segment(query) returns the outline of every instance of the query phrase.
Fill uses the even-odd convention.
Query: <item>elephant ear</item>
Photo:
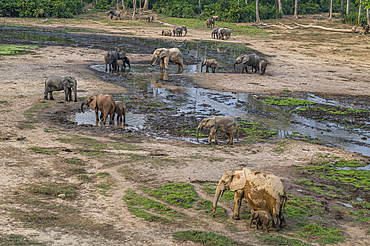
[[[67,87],[68,88],[72,87],[70,85],[69,79],[70,81],[70,76],[65,76],[67,77],[64,77],[62,81],[63,85]]]
[[[90,101],[89,105],[91,109],[97,108],[96,107],[96,97],[95,96],[91,98],[90,97]]]
[[[163,59],[161,58],[163,58],[167,56],[169,56],[169,51],[167,49],[163,49],[160,51],[159,58]]]
[[[245,186],[246,180],[245,174],[243,170],[236,170],[238,171],[234,171],[233,175],[233,179],[231,183],[230,184],[230,190],[233,191],[239,190],[243,188]]]

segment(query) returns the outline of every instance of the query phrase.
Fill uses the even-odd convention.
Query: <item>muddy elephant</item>
[[[125,123],[126,115],[126,107],[125,103],[124,103],[121,101],[115,101],[115,109],[114,111],[117,115],[117,121],[121,121],[122,123],[122,116],[123,118],[123,123]]]
[[[252,213],[255,211],[263,210],[272,215],[272,225],[275,230],[279,230],[279,227],[283,227],[287,225],[283,212],[287,199],[286,191],[280,179],[275,175],[253,170],[247,168],[230,170],[229,170],[224,173],[220,180],[215,193],[213,203],[213,215],[214,217],[219,197],[227,190],[235,191],[234,200],[234,210],[233,219],[238,220],[240,219],[239,215],[242,198],[249,204]]]
[[[120,67],[122,72],[125,68],[126,70],[126,63],[131,70],[130,63],[129,57],[128,59],[125,55],[124,57],[119,57],[121,58],[117,60],[117,70],[118,72]]]
[[[211,68],[213,73],[215,73],[215,71],[217,67],[217,61],[214,59],[206,59],[202,61],[201,66],[201,71],[202,73],[202,69],[205,65],[206,66],[206,70],[207,74],[209,72],[209,68]]]
[[[242,74],[245,68],[246,72],[247,74],[248,72],[248,68],[246,67],[250,66],[256,70],[258,69],[259,64],[261,60],[259,56],[257,54],[253,53],[249,55],[240,55],[236,60],[234,63],[234,72],[235,70],[235,65],[238,64],[243,63],[242,70],[241,69]]]
[[[231,30],[227,28],[221,28],[218,30],[217,37],[219,39],[223,39],[224,41],[224,39],[228,40],[229,39],[231,34]]]
[[[117,61],[119,57],[119,53],[116,49],[116,51],[110,51],[106,54],[104,55],[105,65],[105,70],[107,73],[107,67],[109,67],[109,71],[112,72],[112,71],[116,71],[117,67]]]
[[[228,140],[227,144],[233,145],[233,139],[234,135],[238,130],[239,125],[237,121],[234,117],[230,116],[213,116],[215,117],[206,118],[201,121],[197,129],[197,140],[199,143],[198,135],[199,131],[203,129],[204,128],[211,128],[208,140],[208,144],[211,144],[212,136],[214,139],[215,144],[218,144],[217,139],[217,132],[220,131],[226,133]],[[239,140],[237,136],[238,142]]]
[[[155,50],[153,54],[150,62],[153,67],[159,58],[160,58],[160,68],[162,71],[164,63],[165,69],[168,69],[168,64],[169,62],[173,62],[178,64],[178,72],[180,72],[180,69],[184,70],[182,53],[181,52],[178,48],[173,48],[169,49],[165,48],[160,48]]]
[[[215,19],[213,20],[218,21],[220,20],[219,16],[211,16],[211,19]]]
[[[214,28],[211,33],[211,37],[214,38],[214,39],[218,37],[218,30],[221,28]]]
[[[206,22],[207,28],[213,28],[215,24],[215,20],[211,18],[209,19],[207,19]]]
[[[172,34],[171,30],[162,30],[162,36],[171,36]]]
[[[250,229],[254,221],[256,223],[256,227],[258,230],[260,225],[262,229],[264,225],[265,226],[266,232],[269,233],[270,226],[271,216],[268,212],[261,210],[257,211],[255,211],[251,213],[250,227]]]
[[[146,19],[147,22],[153,22],[154,18],[154,16],[148,16]]]
[[[117,10],[111,10],[108,12],[108,16],[111,15],[111,20],[113,17],[114,16],[115,16],[117,21],[118,17],[121,21],[121,12]]]
[[[264,75],[266,70],[267,65],[267,61],[265,60],[260,60],[259,65],[260,66],[258,66],[261,71],[261,75]]]
[[[96,119],[96,121],[99,121],[99,117],[98,112],[100,111],[103,115],[103,123],[105,123],[108,116],[109,114],[110,118],[110,122],[108,123],[113,123],[114,114],[115,110],[115,103],[111,95],[105,94],[107,95],[100,94],[98,94],[88,98],[83,102],[81,104],[81,111],[84,112],[83,108],[86,105],[92,109],[95,109]]]
[[[53,75],[46,78],[45,85],[44,100],[48,100],[47,94],[48,95],[49,93],[49,98],[50,100],[54,100],[52,93],[54,91],[59,91],[64,90],[65,94],[65,100],[68,101],[72,101],[72,87],[74,91],[74,101],[77,102],[77,82],[74,77],[68,76],[61,77],[59,76],[55,76]]]
[[[185,32],[184,36],[186,36],[187,32],[187,28],[184,26],[176,26],[173,28],[173,32],[174,36],[182,36],[183,34],[183,32]]]

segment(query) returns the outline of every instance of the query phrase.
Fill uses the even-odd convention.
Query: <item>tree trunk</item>
[[[329,20],[332,21],[332,14],[333,0],[330,0],[329,3]]]
[[[245,0],[245,3],[247,7],[247,0]]]
[[[256,0],[256,22],[259,23],[260,22],[259,11],[259,0]]]
[[[341,9],[343,15],[344,5],[344,0],[341,0]]]
[[[294,16],[294,18],[297,18],[298,20],[298,15],[297,11],[298,7],[298,0],[295,0]]]
[[[367,19],[367,25],[370,26],[370,14],[369,16],[370,9],[368,8],[366,9]]]
[[[119,0],[116,1],[117,5],[117,10],[119,10]]]
[[[133,0],[133,12],[132,19],[135,20],[136,8],[137,0]]]
[[[146,10],[148,10],[148,0],[145,0],[143,9]]]
[[[139,9],[143,8],[141,7],[142,5],[141,4],[141,0],[139,0]]]
[[[360,22],[362,9],[362,4],[363,0],[360,0],[359,7],[358,22],[358,26],[360,26]]]
[[[347,0],[346,14],[347,16],[349,14],[350,2],[350,0]]]
[[[121,11],[125,14],[127,14],[126,7],[125,9],[125,4],[124,0],[122,0],[122,4],[123,10]]]
[[[282,4],[281,0],[278,0],[278,8],[280,13],[283,13]]]

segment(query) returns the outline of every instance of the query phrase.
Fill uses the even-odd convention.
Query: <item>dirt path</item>
[[[279,140],[231,146],[200,146],[179,141],[161,141],[141,136],[117,134],[96,128],[84,131],[73,127],[52,124],[45,115],[59,107],[74,108],[82,102],[64,102],[64,93],[57,94],[53,102],[43,100],[45,78],[50,74],[75,76],[78,81],[78,97],[82,98],[96,93],[128,93],[126,88],[106,82],[91,69],[90,65],[103,63],[104,50],[65,46],[45,46],[23,56],[2,56],[0,68],[0,137],[0,154],[2,161],[0,185],[3,189],[0,193],[0,238],[15,234],[50,245],[203,245],[189,241],[182,242],[175,239],[172,233],[191,229],[217,233],[251,245],[270,245],[257,237],[265,237],[264,233],[249,228],[246,217],[239,221],[234,221],[228,216],[211,219],[207,207],[195,208],[203,205],[200,200],[190,210],[166,203],[145,193],[141,188],[157,188],[168,182],[182,182],[191,184],[201,199],[208,200],[212,198],[198,182],[216,184],[225,170],[246,167],[276,174],[281,178],[289,194],[314,198],[318,203],[327,202],[333,212],[338,205],[322,196],[296,191],[303,188],[295,181],[299,177],[294,168],[307,166],[320,155],[333,155],[339,158],[356,159],[368,159],[357,154],[338,149],[291,140]],[[234,35],[227,42],[242,43],[264,54],[269,63],[266,75],[230,73],[184,75],[206,88],[236,92],[275,93],[283,90],[317,92],[354,95],[370,95],[369,87],[370,57],[368,53],[368,37],[339,34],[332,39],[332,35],[320,32],[320,38],[308,38],[317,31],[301,30],[301,39],[290,31],[275,31],[268,37],[262,38]],[[0,24],[84,29],[103,31],[105,35],[173,40],[179,42],[198,40],[212,40],[208,29],[189,29],[187,37],[162,37],[160,33],[166,23],[159,21],[153,24],[140,21],[114,21],[113,27],[103,13],[91,13],[76,19],[59,21],[50,18],[48,22],[33,19],[9,18],[0,18]],[[149,221],[134,215],[123,198],[132,189],[156,202],[161,202],[170,208],[186,214],[186,218],[180,218],[177,222]],[[341,222],[334,220],[331,212],[327,215],[334,226],[346,228],[346,239],[341,245],[362,245],[369,244],[368,222],[358,222],[347,218]],[[76,198],[64,200],[56,196],[36,192],[34,188],[56,184],[71,184],[77,188]],[[144,62],[150,59],[150,54],[129,54],[132,62]],[[169,219],[173,219],[152,208],[144,211]],[[232,211],[232,200],[220,203],[228,212]],[[289,228],[276,235],[285,235],[290,238],[294,230]],[[298,238],[306,243],[315,239]],[[66,213],[54,208],[66,208]],[[26,137],[19,142],[18,137]],[[26,112],[32,108],[31,114]]]

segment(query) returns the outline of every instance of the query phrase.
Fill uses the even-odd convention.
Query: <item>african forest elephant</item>
[[[235,65],[238,64],[243,63],[243,66],[241,71],[243,74],[244,68],[248,74],[248,71],[247,66],[251,66],[256,70],[258,67],[261,59],[260,58],[257,54],[254,53],[250,55],[240,55],[236,60],[234,63],[234,72],[235,70]]]
[[[117,121],[121,121],[122,123],[122,115],[123,117],[123,123],[125,123],[126,113],[126,107],[125,103],[124,103],[121,101],[115,101],[115,113],[117,113]]]
[[[205,65],[206,66],[206,70],[207,74],[209,72],[208,68],[210,67],[211,68],[213,73],[215,73],[215,71],[217,67],[217,61],[214,59],[206,59],[202,61],[201,67],[201,71],[202,73],[202,69]]]
[[[71,93],[73,88],[74,92],[75,102],[77,102],[77,82],[74,78],[70,76],[66,76],[62,77],[52,75],[47,78],[45,82],[45,86],[44,99],[47,100],[47,96],[49,93],[49,96],[50,100],[54,100],[52,93],[54,91],[59,91],[64,90],[65,94],[65,100],[68,101],[72,101],[72,97]]]
[[[256,227],[258,230],[260,225],[262,227],[264,224],[267,233],[269,233],[269,230],[268,230],[270,227],[271,216],[268,212],[262,210],[256,211],[255,211],[251,213],[250,229],[254,220],[256,223]]]
[[[218,37],[218,30],[221,28],[215,28],[213,29],[211,35],[213,39],[214,37],[214,39]]]
[[[165,69],[168,69],[168,65],[169,61],[174,62],[178,64],[178,69],[179,73],[181,67],[182,71],[184,70],[182,53],[181,52],[178,48],[173,48],[169,49],[165,48],[159,48],[155,50],[153,54],[150,62],[153,67],[157,61],[158,57],[159,58],[161,59],[160,64],[160,68],[162,71],[164,63]]]
[[[197,129],[197,141],[199,142],[198,136],[199,130],[201,130],[204,128],[211,128],[208,140],[208,144],[210,144],[213,136],[215,144],[217,144],[217,132],[220,131],[225,132],[228,138],[228,142],[227,144],[233,145],[233,137],[236,132],[237,132],[239,125],[237,121],[234,117],[230,116],[213,116],[215,117],[206,118],[201,121]]]
[[[231,30],[227,28],[220,28],[218,31],[217,35],[218,39],[226,39],[226,40],[230,38],[231,32]]]
[[[103,117],[103,123],[105,123],[108,116],[109,114],[110,116],[110,123],[114,123],[113,122],[115,107],[115,103],[111,95],[105,94],[107,95],[98,94],[97,95],[87,98],[86,101],[82,102],[81,107],[82,112],[84,112],[83,108],[85,104],[91,108],[91,109],[95,109],[96,119],[96,121],[99,121],[98,112],[101,111],[101,112],[104,116]]]
[[[172,34],[171,30],[162,30],[162,36],[171,36]]]
[[[267,65],[267,61],[265,60],[261,60],[259,63],[259,68],[261,71],[261,75],[265,74],[265,72]]]
[[[122,72],[124,67],[125,70],[126,68],[126,63],[131,70],[130,63],[130,61],[126,56],[122,57],[120,55],[120,59],[117,60],[117,71],[118,69],[118,72],[120,67]]]
[[[213,215],[214,217],[218,200],[225,190],[235,191],[234,200],[234,212],[233,219],[240,220],[239,213],[242,199],[248,202],[252,213],[255,211],[263,210],[271,214],[274,229],[276,230],[287,225],[283,213],[283,209],[285,206],[287,199],[286,191],[280,179],[275,175],[253,170],[247,168],[230,170],[229,170],[224,173],[220,180],[215,193],[213,203]]]
[[[207,28],[213,28],[215,24],[215,20],[211,18],[209,19],[207,19],[206,22]]]
[[[211,16],[211,19],[215,19],[213,20],[218,21],[220,20],[219,17],[220,16]]]
[[[104,55],[105,65],[105,70],[107,73],[107,65],[108,65],[110,73],[111,71],[116,71],[117,61],[119,55],[118,51],[109,51],[108,53]]]
[[[182,36],[182,33],[185,32],[184,37],[187,33],[187,28],[184,26],[176,26],[173,28],[173,32],[174,36]]]
[[[108,16],[111,15],[111,19],[114,17],[112,16],[116,16],[116,21],[119,17],[121,21],[121,12],[116,10],[111,10],[108,12]]]

